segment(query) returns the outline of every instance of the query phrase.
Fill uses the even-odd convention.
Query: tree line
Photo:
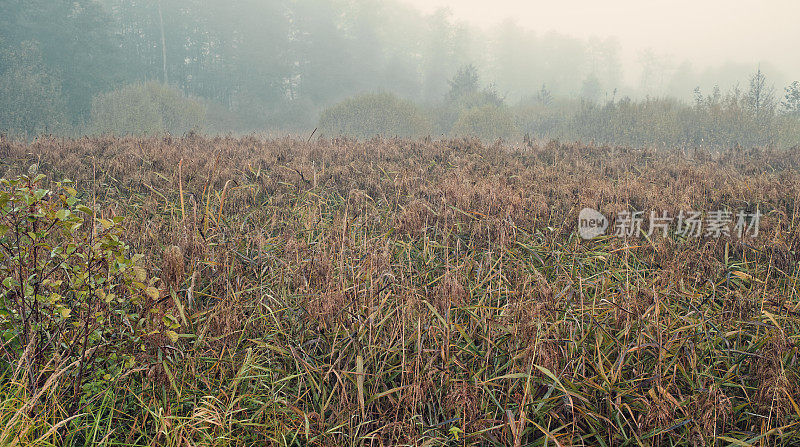
[[[30,0],[7,0],[0,4],[0,71],[3,75],[3,107],[12,111],[1,123],[4,129],[14,128],[30,132],[79,127],[89,121],[93,98],[130,83],[159,82],[206,101],[220,121],[234,122],[241,128],[284,127],[291,124],[312,125],[320,109],[346,97],[365,91],[387,90],[409,100],[427,102],[438,101],[448,92],[448,81],[459,67],[475,62],[510,95],[519,95],[544,83],[559,91],[577,90],[586,75],[599,76],[610,88],[619,80],[620,72],[616,46],[609,40],[590,43],[554,34],[538,36],[515,26],[503,26],[490,36],[455,22],[445,10],[428,16],[395,1],[339,0],[245,0],[234,2],[219,0],[78,0],[74,1]]]
[[[283,132],[306,132],[320,125],[345,133],[346,124],[329,124],[333,111],[347,101],[354,107],[353,98],[368,92],[395,96],[389,100],[372,101],[373,107],[400,103],[401,113],[409,115],[409,104],[422,109],[426,117],[413,119],[432,134],[476,133],[531,134],[587,138],[579,132],[567,132],[570,119],[613,111],[608,104],[624,104],[619,45],[612,39],[582,40],[553,33],[539,34],[508,22],[484,32],[456,22],[444,9],[428,16],[396,1],[340,0],[73,0],[5,0],[0,7],[0,132],[17,132],[29,135],[45,132],[75,134],[110,131],[181,132],[196,126],[210,132],[279,130]],[[800,87],[796,83],[762,101],[769,106],[759,108],[760,123],[773,115],[797,113]],[[484,115],[496,120],[486,124]]]

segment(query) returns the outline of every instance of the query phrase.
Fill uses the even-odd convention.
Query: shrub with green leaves
[[[4,375],[16,377],[33,393],[44,388],[62,403],[66,413],[73,415],[81,403],[82,391],[88,386],[96,388],[133,365],[132,347],[138,341],[140,320],[134,310],[146,294],[155,295],[156,289],[148,286],[144,269],[137,265],[138,256],[128,256],[129,248],[120,238],[122,217],[102,218],[79,199],[77,191],[69,181],[57,183],[53,189],[43,189],[44,175],[37,175],[33,167],[28,175],[0,182],[0,332],[2,338],[1,363]]]
[[[151,82],[144,84],[132,84],[111,92],[99,95],[92,102],[92,128],[94,132],[122,135],[130,134],[137,135],[156,135],[168,132],[177,135],[181,135],[193,130],[201,130],[205,124],[206,106],[198,101],[183,95],[180,91],[156,82]]]
[[[323,111],[320,118],[319,128],[322,133],[329,136],[340,135],[345,135],[358,138],[367,138],[379,135],[387,137],[422,137],[432,134],[432,122],[421,109],[412,102],[401,99],[389,93],[377,93],[375,94],[365,94],[350,98]]]
[[[514,117],[507,107],[490,104],[477,107],[473,107],[463,110],[460,114],[450,133],[455,136],[468,136],[477,137],[487,141],[499,138],[508,138],[515,133]]]

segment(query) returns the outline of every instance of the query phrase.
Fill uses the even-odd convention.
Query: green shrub
[[[92,102],[92,129],[97,133],[126,134],[162,134],[167,132],[178,135],[203,128],[205,121],[206,107],[198,101],[183,95],[180,91],[156,82],[151,82],[144,84],[133,84],[111,92],[99,95]]]
[[[787,115],[777,117],[778,123],[777,128],[779,133],[778,138],[779,147],[795,147],[800,146],[800,120],[798,117]]]
[[[401,99],[392,94],[386,93],[362,94],[361,95],[347,99],[323,111],[320,118],[319,128],[322,133],[328,135],[345,135],[360,138],[367,138],[378,135],[389,137],[422,137],[432,134],[432,125],[430,120],[422,110],[412,102]]]
[[[0,180],[0,333],[3,348],[0,357],[4,376],[14,376],[33,395],[40,391],[59,402],[66,414],[75,414],[86,389],[101,389],[108,381],[133,365],[132,347],[138,341],[140,318],[133,310],[146,295],[156,296],[158,291],[147,284],[145,271],[137,265],[138,256],[128,257],[128,247],[121,240],[120,217],[105,219],[97,217],[91,208],[81,203],[69,182],[57,183],[54,191],[41,188],[44,176],[31,173],[12,180]]]
[[[493,104],[484,104],[486,105],[466,109],[461,112],[450,133],[455,136],[471,136],[480,138],[484,140],[494,140],[498,138],[511,138],[515,133],[514,117],[507,107]]]
[[[537,139],[560,139],[566,136],[564,130],[571,121],[573,117],[581,108],[581,101],[561,98],[557,101],[550,98],[544,98],[540,95],[522,99],[510,109],[514,112],[517,129],[521,133]]]

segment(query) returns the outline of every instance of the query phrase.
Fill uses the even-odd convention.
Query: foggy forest
[[[427,15],[397,1],[289,0],[256,1],[178,0],[27,1],[9,0],[0,4],[0,131],[19,135],[146,134],[183,134],[192,130],[213,134],[309,135],[365,137],[473,136],[488,140],[553,139],[667,147],[777,145],[797,145],[800,83],[770,65],[733,63],[699,69],[648,50],[639,55],[637,77],[626,80],[618,42],[614,37],[582,39],[555,32],[538,33],[509,19],[486,30],[458,21],[445,8]]]
[[[363,446],[764,447],[800,445],[800,30],[797,0],[568,0],[560,2],[453,0],[0,0],[0,446],[328,447]]]

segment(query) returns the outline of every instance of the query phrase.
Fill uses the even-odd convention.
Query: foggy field
[[[0,274],[3,278],[3,378],[0,390],[0,443],[7,445],[399,445],[725,445],[796,445],[800,420],[797,345],[800,332],[797,251],[800,247],[800,158],[797,150],[661,151],[573,144],[483,144],[476,140],[274,140],[190,137],[180,138],[110,138],[0,140],[0,178],[22,180],[0,186]],[[578,211],[586,206],[613,217],[622,211],[757,210],[762,214],[758,237],[682,237],[675,232],[634,235],[583,240],[577,235]]]
[[[0,446],[444,446],[759,447],[800,445],[800,60],[800,4],[795,0],[574,0],[567,2],[446,0],[0,0]]]

